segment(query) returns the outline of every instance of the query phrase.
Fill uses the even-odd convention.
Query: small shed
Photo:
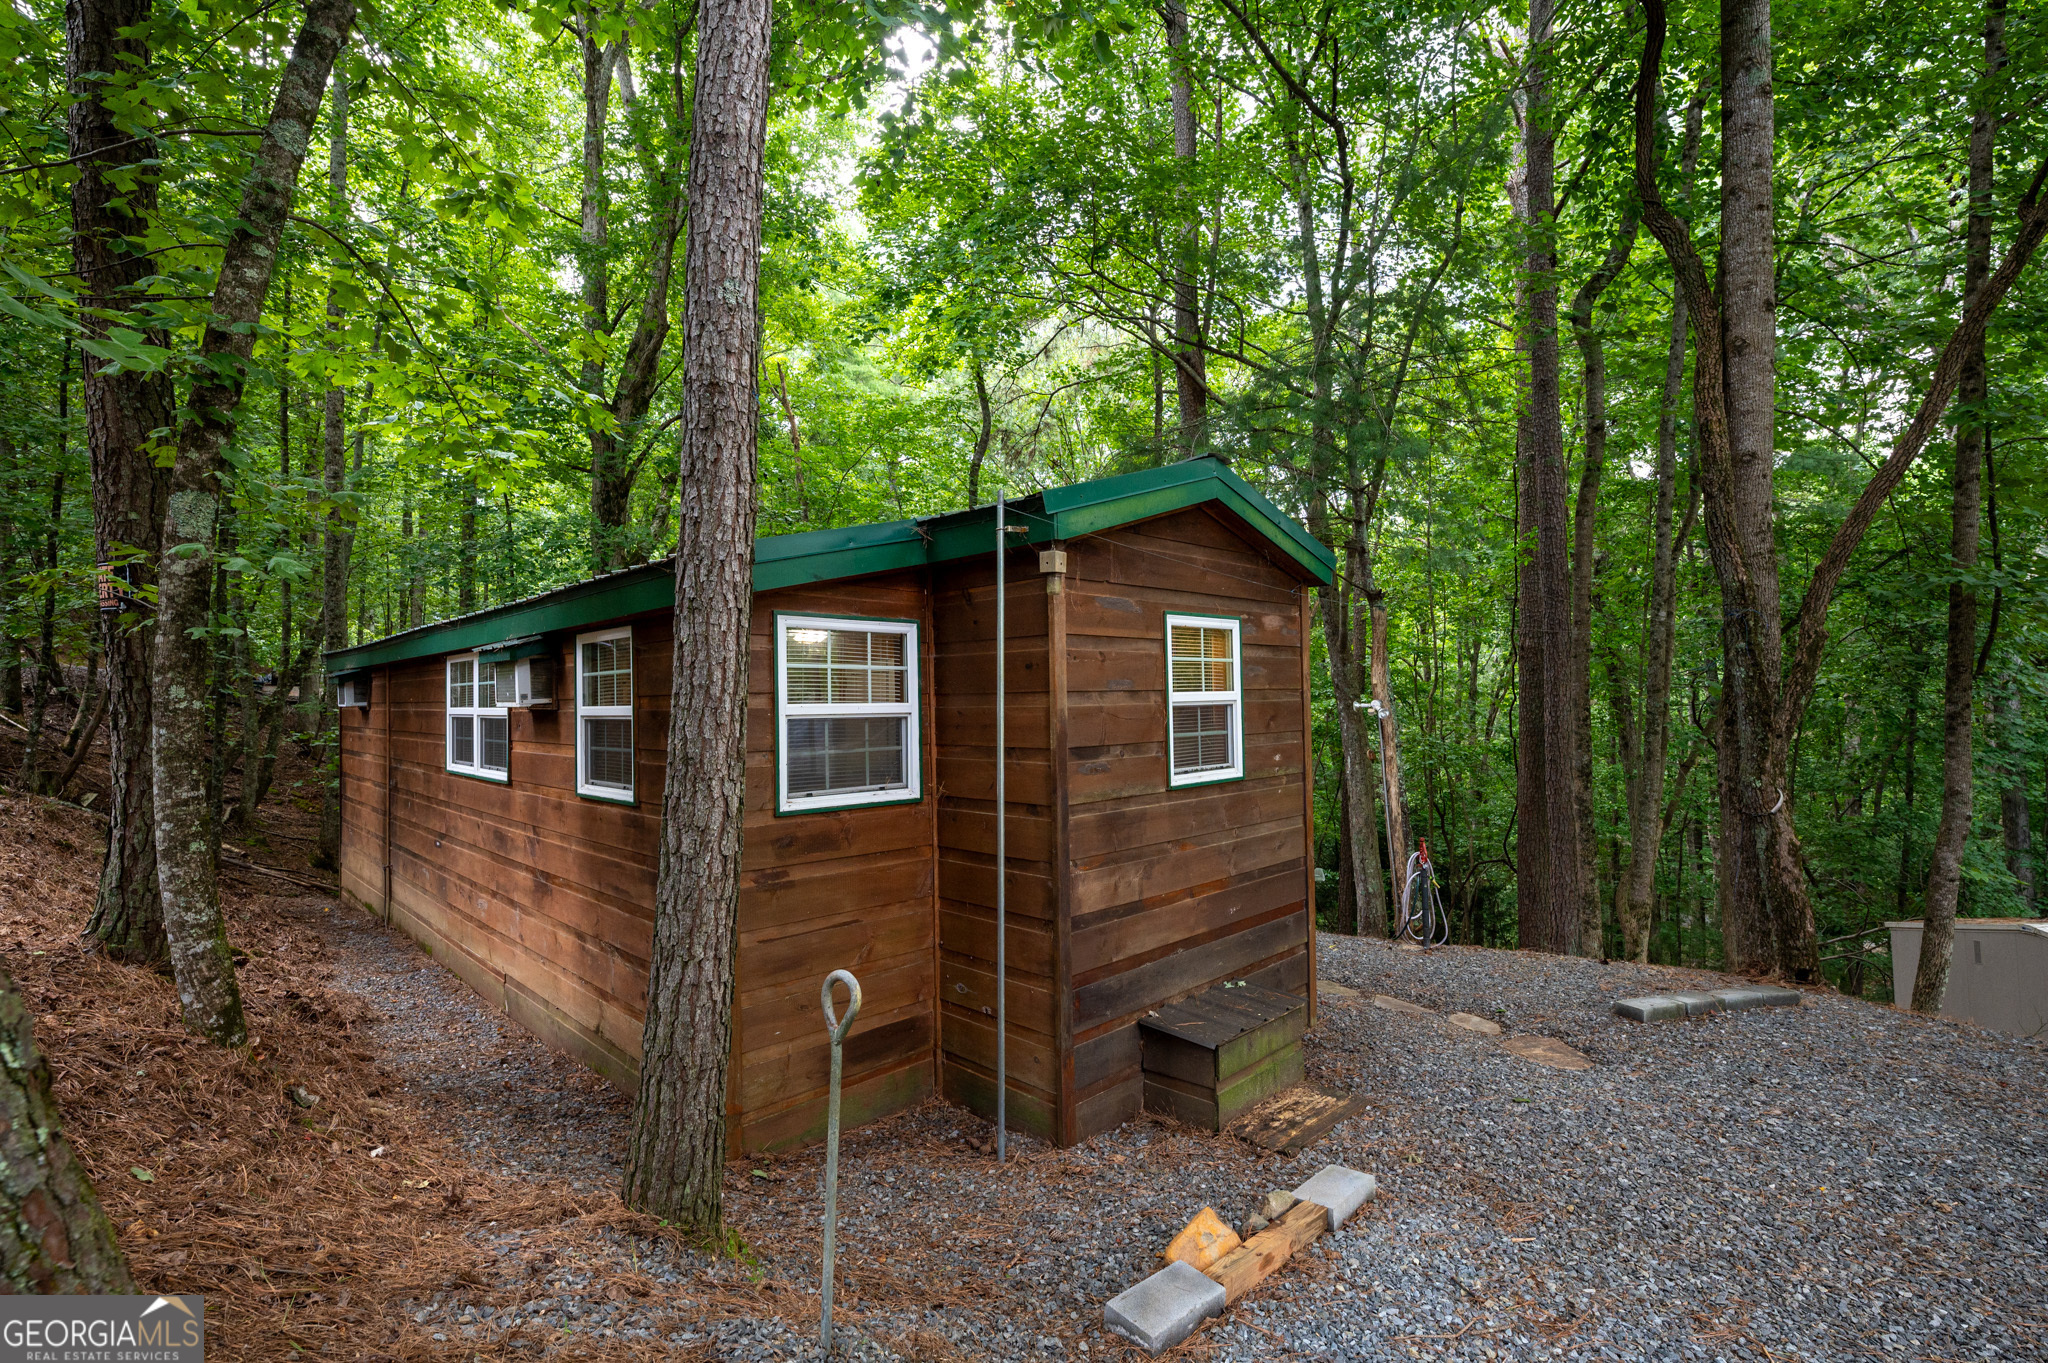
[[[1200,459],[1046,492],[1011,504],[1005,595],[1009,1122],[1066,1145],[1127,1120],[1144,1102],[1139,1019],[1160,1006],[1237,979],[1307,999],[1314,983],[1308,588],[1332,579],[1331,553],[1220,461]],[[850,1125],[908,1106],[934,1091],[985,1115],[995,1111],[995,509],[984,507],[928,518],[763,538],[756,544],[743,866],[728,1124],[734,1151],[782,1148],[822,1136],[828,1056],[817,987],[832,968],[856,971],[867,1001],[845,1057],[845,1119]],[[389,918],[509,1016],[625,1087],[635,1083],[647,971],[670,692],[674,566],[664,560],[329,654],[341,690],[342,888],[351,901]]]
[[[2048,1036],[2048,919],[1958,917],[1955,921],[1950,970],[1940,1015],[2022,1037]],[[1922,920],[1888,921],[1891,940],[1895,1006],[1910,1008],[1925,926]]]

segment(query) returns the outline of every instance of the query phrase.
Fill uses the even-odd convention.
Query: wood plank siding
[[[1013,551],[1006,602],[1009,1108],[1013,1125],[1067,1145],[1126,1120],[1143,1104],[1139,1017],[1222,980],[1246,979],[1298,996],[1311,990],[1307,586],[1312,574],[1277,541],[1213,500],[1064,541],[1064,572],[1042,572],[1038,546]],[[795,1146],[822,1135],[828,1054],[817,989],[829,970],[851,968],[863,982],[864,1009],[846,1047],[845,1120],[850,1126],[939,1093],[986,1115],[995,1104],[995,586],[987,553],[902,569],[756,592],[751,629],[746,794],[729,1130],[735,1152]],[[628,1088],[637,1082],[670,693],[672,616],[639,598],[626,618],[539,626],[553,653],[559,709],[511,710],[510,780],[498,783],[446,771],[444,657],[411,657],[370,667],[371,705],[341,713],[344,894],[400,926],[514,1020]],[[777,816],[774,617],[777,612],[919,621],[921,800]],[[1169,780],[1166,614],[1224,616],[1239,622],[1243,779],[1174,788]],[[635,802],[588,800],[576,794],[574,635],[624,624],[633,630]]]
[[[1116,1126],[1142,1106],[1138,1017],[1223,980],[1245,979],[1298,996],[1308,991],[1310,829],[1307,820],[1307,673],[1303,661],[1306,588],[1270,551],[1224,516],[1198,507],[1069,543],[1064,594],[1068,663],[1066,696],[1067,905],[1072,1106],[1067,1142]],[[1170,787],[1164,620],[1169,612],[1232,617],[1240,622],[1245,779],[1210,785]]]
[[[941,570],[933,584],[939,722],[938,865],[940,903],[942,1091],[955,1102],[993,1117],[996,1074],[994,568],[992,555]],[[1012,551],[1006,565],[1005,659],[1006,731],[1007,1112],[1012,1126],[1055,1139],[1061,1107],[1061,1058],[1057,1022],[1057,940],[1060,888],[1056,857],[1058,813],[1048,666],[1049,597],[1033,551]]]
[[[636,1084],[650,939],[673,642],[671,617],[663,612],[586,626],[632,625],[636,802],[625,804],[582,798],[575,791],[573,635],[554,648],[559,709],[511,711],[510,779],[502,784],[444,770],[444,660],[430,657],[376,670],[369,710],[344,713],[342,885],[348,897],[389,918],[513,1019],[628,1089]],[[845,1117],[852,1124],[915,1102],[934,1088],[936,945],[934,802],[776,816],[772,621],[776,611],[918,619],[925,656],[920,752],[927,791],[934,785],[929,615],[922,571],[758,594],[751,626],[745,852],[740,896],[733,1070],[728,1118],[735,1151],[798,1145],[822,1133],[829,1054],[818,1004],[819,981],[830,968],[851,968],[863,982],[864,1012],[845,1052]],[[385,896],[385,790],[391,786],[389,903]]]

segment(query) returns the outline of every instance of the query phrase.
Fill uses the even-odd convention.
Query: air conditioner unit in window
[[[541,656],[497,664],[498,693],[506,705],[530,708],[552,708],[555,702],[553,686],[553,658]]]
[[[370,704],[371,678],[366,675],[342,677],[337,683],[338,707],[343,708],[367,708]]]

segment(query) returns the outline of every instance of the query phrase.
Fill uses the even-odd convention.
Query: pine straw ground
[[[68,1135],[90,1173],[143,1289],[205,1294],[211,1357],[232,1361],[313,1356],[365,1360],[530,1358],[544,1350],[592,1360],[643,1356],[619,1342],[545,1340],[517,1330],[493,1340],[436,1341],[400,1308],[444,1294],[498,1307],[538,1296],[548,1267],[588,1259],[610,1266],[621,1241],[659,1241],[673,1234],[607,1195],[579,1195],[551,1182],[502,1178],[481,1170],[449,1141],[368,1048],[369,1010],[332,986],[328,951],[316,927],[274,906],[280,880],[229,870],[224,897],[253,1041],[241,1052],[213,1048],[185,1032],[170,979],[85,953],[79,933],[88,917],[105,834],[99,815],[47,799],[0,793],[0,946],[36,1019],[37,1040],[48,1058]],[[774,1289],[740,1280],[692,1288],[703,1314],[774,1315]],[[611,1270],[613,1296],[648,1296],[651,1279]],[[478,1242],[486,1229],[492,1238],[520,1234],[516,1256]],[[295,1085],[319,1100],[304,1109],[288,1093]]]

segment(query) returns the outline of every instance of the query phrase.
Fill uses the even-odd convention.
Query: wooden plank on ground
[[[1364,1110],[1364,1104],[1354,1097],[1332,1093],[1309,1085],[1300,1085],[1268,1098],[1230,1125],[1231,1132],[1256,1147],[1292,1157],[1332,1131],[1340,1122]]]
[[[1226,1305],[1234,1303],[1277,1270],[1297,1252],[1319,1238],[1329,1226],[1329,1210],[1317,1204],[1303,1201],[1297,1203],[1277,1221],[1211,1266],[1206,1273],[1226,1289]]]
[[[1592,1061],[1581,1053],[1555,1038],[1533,1035],[1524,1035],[1507,1038],[1500,1043],[1503,1049],[1534,1062],[1566,1070],[1585,1070],[1592,1067]]]

